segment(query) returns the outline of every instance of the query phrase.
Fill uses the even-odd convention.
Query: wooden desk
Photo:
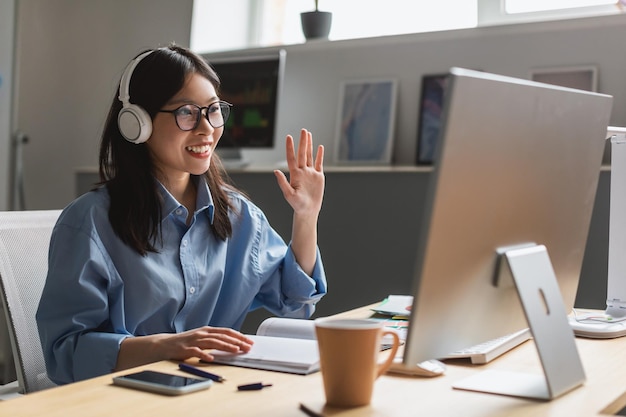
[[[451,388],[453,382],[486,369],[499,369],[526,372],[539,371],[539,363],[533,342],[529,341],[487,365],[477,366],[462,364],[451,364],[444,376],[433,378],[416,378],[384,374],[376,383],[372,405],[330,414],[347,417],[356,416],[462,416],[466,417],[479,416],[601,416],[603,411],[626,392],[626,338],[611,340],[596,340],[576,339],[587,376],[586,384],[555,400],[547,402],[455,390]],[[208,390],[177,397],[170,397],[113,386],[109,375],[27,395],[17,399],[0,403],[0,416],[13,417],[30,416],[34,417],[161,416],[273,416],[306,416],[299,408],[301,403],[320,408],[325,401],[320,373],[303,376],[217,365],[210,365],[207,369],[225,377],[227,382],[215,384]],[[274,383],[262,391],[236,392],[236,385],[252,382]],[[140,367],[179,374],[176,362],[165,361]],[[362,308],[340,315],[362,317],[368,315],[369,309]],[[626,403],[626,398],[622,398],[621,404],[614,404],[614,412]]]

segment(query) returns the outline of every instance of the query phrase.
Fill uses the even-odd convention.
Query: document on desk
[[[254,341],[251,351],[241,354],[236,354],[215,350],[210,353],[215,357],[214,362],[224,364],[259,369],[285,372],[305,375],[319,370],[319,355],[313,320],[297,319],[271,318],[264,321],[259,327],[256,335],[246,335]]]
[[[400,318],[404,318],[408,319],[411,313],[410,309],[413,303],[413,296],[407,295],[390,295],[378,305],[371,310],[377,313],[389,316],[394,316]]]
[[[259,326],[255,335],[246,335],[254,341],[251,352],[236,354],[215,350],[210,353],[215,357],[214,362],[224,364],[252,368],[299,374],[309,374],[319,370],[319,355],[314,324],[314,320],[271,317],[263,321]],[[385,349],[390,342],[391,337],[385,336],[381,341],[381,348]],[[393,326],[386,328],[397,331],[402,340],[402,333]]]
[[[248,353],[236,354],[220,351],[212,351],[211,353],[214,357],[214,362],[224,364],[259,369],[278,371],[305,375],[319,370],[319,354],[316,340],[298,339],[268,336],[248,335],[254,342],[252,348]]]

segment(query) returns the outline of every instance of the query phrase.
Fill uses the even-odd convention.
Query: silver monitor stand
[[[554,270],[545,246],[530,243],[507,248],[501,248],[497,251],[500,256],[500,269],[495,284],[499,287],[515,286],[534,340],[543,370],[543,374],[535,374],[507,371],[490,370],[481,372],[455,383],[453,388],[535,399],[549,400],[558,397],[583,384],[585,380],[585,375],[572,332],[568,324],[567,315]]]

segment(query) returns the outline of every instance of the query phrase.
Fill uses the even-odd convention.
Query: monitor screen
[[[209,60],[211,65],[217,73],[221,81],[220,92],[220,98],[232,104],[231,114],[227,123],[222,137],[218,145],[218,150],[222,148],[272,148],[275,142],[277,109],[282,81],[285,54],[283,50],[271,55],[238,57],[234,58]]]
[[[515,286],[501,287],[494,285],[499,248],[534,242],[547,248],[566,310],[573,308],[600,171],[605,139],[612,103],[610,96],[475,71],[453,68],[450,72],[441,127],[425,207],[425,216],[420,232],[413,285],[414,301],[404,358],[407,367],[425,360],[444,357],[448,354],[528,327]]]

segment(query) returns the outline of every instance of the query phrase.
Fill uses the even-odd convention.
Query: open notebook
[[[216,350],[211,352],[214,357],[214,362],[224,364],[252,368],[299,374],[308,374],[319,370],[319,356],[313,320],[278,318],[269,318],[260,324],[255,335],[246,335],[254,341],[251,351],[243,354],[234,354]]]
[[[224,364],[252,368],[285,372],[299,374],[308,374],[319,370],[319,355],[314,324],[313,320],[270,317],[259,325],[256,335],[246,335],[254,341],[251,352],[236,354],[215,350],[210,353],[215,357],[214,362]],[[391,341],[383,338],[381,349],[385,349]]]

